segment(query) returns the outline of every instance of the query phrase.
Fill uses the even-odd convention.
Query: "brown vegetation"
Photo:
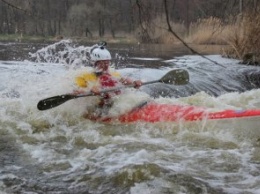
[[[219,44],[217,45],[227,44],[226,40],[225,39],[227,31],[228,31],[226,27],[223,23],[219,18],[211,17],[204,19],[199,19],[199,20],[195,22],[190,24],[190,28],[188,37],[186,39],[187,42],[199,44]]]
[[[226,56],[242,59],[245,64],[256,64],[259,59],[260,38],[258,37],[260,30],[260,16],[258,8],[260,6],[260,2],[253,0],[231,0],[227,1],[223,0],[211,0],[189,1],[177,0],[173,1],[165,0],[110,0],[109,2],[105,0],[66,0],[62,1],[58,0],[47,0],[43,1],[33,0],[15,1],[17,0],[0,0],[0,7],[2,7],[0,15],[0,40],[14,37],[15,40],[22,41],[37,37],[53,41],[58,41],[64,38],[68,38],[79,41],[91,42],[95,42],[101,39],[109,42],[124,43],[146,43],[169,44],[182,44],[189,48],[188,44],[213,45],[230,45],[231,49],[224,51]]]
[[[233,31],[233,35],[230,36],[228,40],[228,44],[232,47],[229,51],[229,55],[234,58],[238,58],[242,60],[242,63],[246,64],[255,65],[259,64],[260,60],[260,35],[259,37],[260,31],[260,14],[259,10],[250,10],[247,12],[242,16],[240,16],[241,19],[237,21],[237,25],[235,26],[234,27]]]

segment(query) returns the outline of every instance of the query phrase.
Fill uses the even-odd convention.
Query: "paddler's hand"
[[[131,79],[127,78],[121,78],[119,81],[124,85],[128,85],[133,84],[133,81]]]
[[[100,90],[97,86],[93,86],[95,87],[92,87],[91,92],[96,95],[100,95],[101,93],[100,94]]]
[[[138,80],[137,80],[133,82],[134,86],[134,88],[138,89],[139,88],[142,86],[142,81]]]
[[[86,92],[82,90],[74,90],[72,94],[75,95],[79,95],[87,93]]]
[[[125,85],[129,85],[133,84],[135,86],[133,87],[137,89],[142,86],[142,81],[140,80],[132,81],[131,79],[127,78],[121,78],[120,81],[121,82]]]

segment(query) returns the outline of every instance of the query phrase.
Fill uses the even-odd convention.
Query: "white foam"
[[[100,171],[108,174],[112,174],[131,165],[148,163],[155,164],[171,172],[182,173],[196,177],[208,183],[215,188],[223,188],[225,192],[249,192],[256,193],[260,190],[257,185],[259,181],[258,164],[252,160],[253,149],[257,144],[260,137],[259,127],[260,123],[259,119],[218,121],[207,121],[188,123],[189,122],[150,124],[139,123],[131,124],[109,124],[97,123],[83,119],[81,116],[88,104],[92,104],[96,100],[91,97],[72,100],[48,111],[38,111],[36,105],[39,100],[52,96],[71,92],[74,88],[73,79],[78,74],[86,71],[90,67],[77,67],[51,62],[28,62],[0,61],[0,99],[0,120],[1,126],[16,138],[16,142],[26,153],[40,164],[51,164],[66,161],[70,163],[72,167],[67,170],[75,172],[85,167],[89,168],[86,173]],[[182,98],[164,98],[152,99],[160,103],[191,105],[207,107],[211,110],[256,108],[260,108],[260,88],[242,93],[237,92],[224,94],[217,98],[202,92]],[[137,104],[150,98],[140,87],[140,90],[128,89],[115,99],[116,105],[110,114],[121,114]],[[119,70],[122,75],[145,81],[157,80],[173,67],[159,69],[141,69],[129,68]],[[181,64],[185,62],[187,66],[194,66],[196,62],[207,62],[196,56],[184,56],[173,60]],[[140,189],[145,192],[151,189],[144,183],[140,183],[131,188],[131,193],[136,193]],[[209,56],[225,65],[237,61],[217,56]],[[162,173],[161,177],[155,177],[154,180],[157,184],[160,192],[160,184],[167,184]],[[237,177],[239,178],[230,183],[225,182],[225,178]],[[78,138],[82,138],[83,144],[75,143]],[[25,138],[31,138],[35,140],[31,142]],[[156,189],[150,192],[157,193]],[[230,163],[230,159],[235,160]],[[250,184],[250,188],[245,187]]]

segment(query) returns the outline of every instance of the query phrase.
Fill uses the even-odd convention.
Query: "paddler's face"
[[[101,61],[97,61],[95,64],[95,68],[97,72],[104,72],[108,70],[110,64],[110,60],[103,60]]]

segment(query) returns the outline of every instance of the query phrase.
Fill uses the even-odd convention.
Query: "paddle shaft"
[[[90,92],[83,94],[76,95],[72,94],[67,94],[55,96],[41,100],[37,105],[37,108],[40,110],[47,110],[58,106],[70,100],[82,97],[93,96],[99,95],[103,93],[111,92],[119,90],[126,87],[132,87],[136,86],[133,84],[129,84],[131,85],[122,86],[109,89],[105,89],[100,91],[100,94],[96,94],[92,92]],[[142,85],[144,85],[159,82],[159,80],[155,80],[157,81],[152,81],[143,83]]]
[[[60,95],[44,99],[38,102],[37,107],[40,110],[45,110],[53,108],[58,106],[72,99],[80,98],[81,97],[94,96],[104,93],[116,91],[127,87],[134,87],[137,85],[133,84],[129,84],[131,85],[126,85],[118,87],[107,89],[102,90],[101,89],[100,94],[96,94],[92,92],[87,93],[78,95],[70,94],[68,94]],[[152,84],[155,83],[159,82],[167,84],[182,85],[187,84],[189,81],[189,75],[187,71],[182,69],[176,69],[171,71],[164,75],[161,79],[142,83],[142,85]]]

